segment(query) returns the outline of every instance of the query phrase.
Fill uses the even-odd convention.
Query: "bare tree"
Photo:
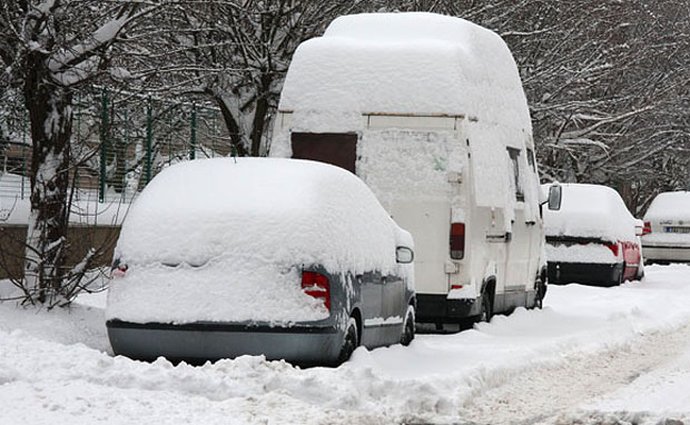
[[[30,170],[31,192],[31,207],[26,244],[23,288],[28,302],[55,305],[68,303],[93,254],[89,254],[75,267],[69,270],[65,268],[66,238],[69,210],[68,191],[72,127],[72,106],[75,90],[111,70],[112,46],[123,41],[138,23],[160,11],[165,3],[161,1],[142,2],[119,0],[106,1],[96,0],[19,0],[2,2],[0,13],[0,53],[5,69],[0,81],[3,85],[19,87],[23,90],[23,100],[29,114],[32,145],[32,161]]]

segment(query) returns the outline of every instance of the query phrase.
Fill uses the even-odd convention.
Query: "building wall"
[[[96,248],[99,252],[96,259],[96,266],[108,266],[112,260],[113,250],[119,236],[120,226],[74,226],[69,228],[67,238],[68,244],[67,267],[72,267],[83,259],[90,248]],[[28,226],[22,225],[2,225],[0,229],[0,279],[13,278],[18,279],[23,276],[24,243]]]

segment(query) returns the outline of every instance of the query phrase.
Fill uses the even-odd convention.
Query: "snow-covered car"
[[[268,359],[283,359],[297,363],[336,364],[346,360],[360,343],[369,348],[397,343],[409,344],[414,336],[413,240],[409,233],[397,227],[367,186],[353,174],[338,167],[311,161],[285,159],[225,158],[191,161],[171,166],[154,178],[137,199],[124,222],[115,252],[106,312],[108,334],[114,353],[145,360],[161,357],[195,363],[244,355],[263,355]]]
[[[544,213],[548,283],[578,283],[610,286],[619,284],[626,280],[640,279],[644,273],[641,257],[640,235],[642,230],[637,224],[639,220],[635,219],[628,210],[620,196],[614,189],[602,185],[584,184],[562,184],[562,199],[561,208],[557,210],[545,209]]]
[[[642,242],[645,258],[648,263],[690,262],[690,191],[663,192],[655,197],[644,217],[644,233],[642,237]]]

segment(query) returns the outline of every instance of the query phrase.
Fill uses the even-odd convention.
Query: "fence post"
[[[108,93],[105,87],[102,92],[101,117],[100,163],[99,184],[99,202],[104,203],[106,183],[106,172],[107,150],[107,136],[109,124],[108,111]]]
[[[150,183],[152,171],[152,135],[152,115],[151,96],[148,97],[147,110],[146,135],[146,157],[145,170],[146,184]]]
[[[191,136],[189,154],[189,159],[194,161],[196,150],[196,130],[197,124],[196,107],[195,103],[192,104],[191,123]]]

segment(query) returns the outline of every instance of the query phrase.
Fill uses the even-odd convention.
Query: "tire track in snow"
[[[469,422],[479,424],[533,424],[610,423],[615,424],[621,422],[598,413],[580,411],[578,407],[601,397],[632,382],[640,376],[662,365],[679,356],[690,338],[690,323],[674,330],[644,334],[621,347],[592,354],[569,356],[557,365],[547,365],[518,375],[505,384],[477,394],[465,402],[459,413],[459,417]],[[591,414],[593,422],[574,420]]]

